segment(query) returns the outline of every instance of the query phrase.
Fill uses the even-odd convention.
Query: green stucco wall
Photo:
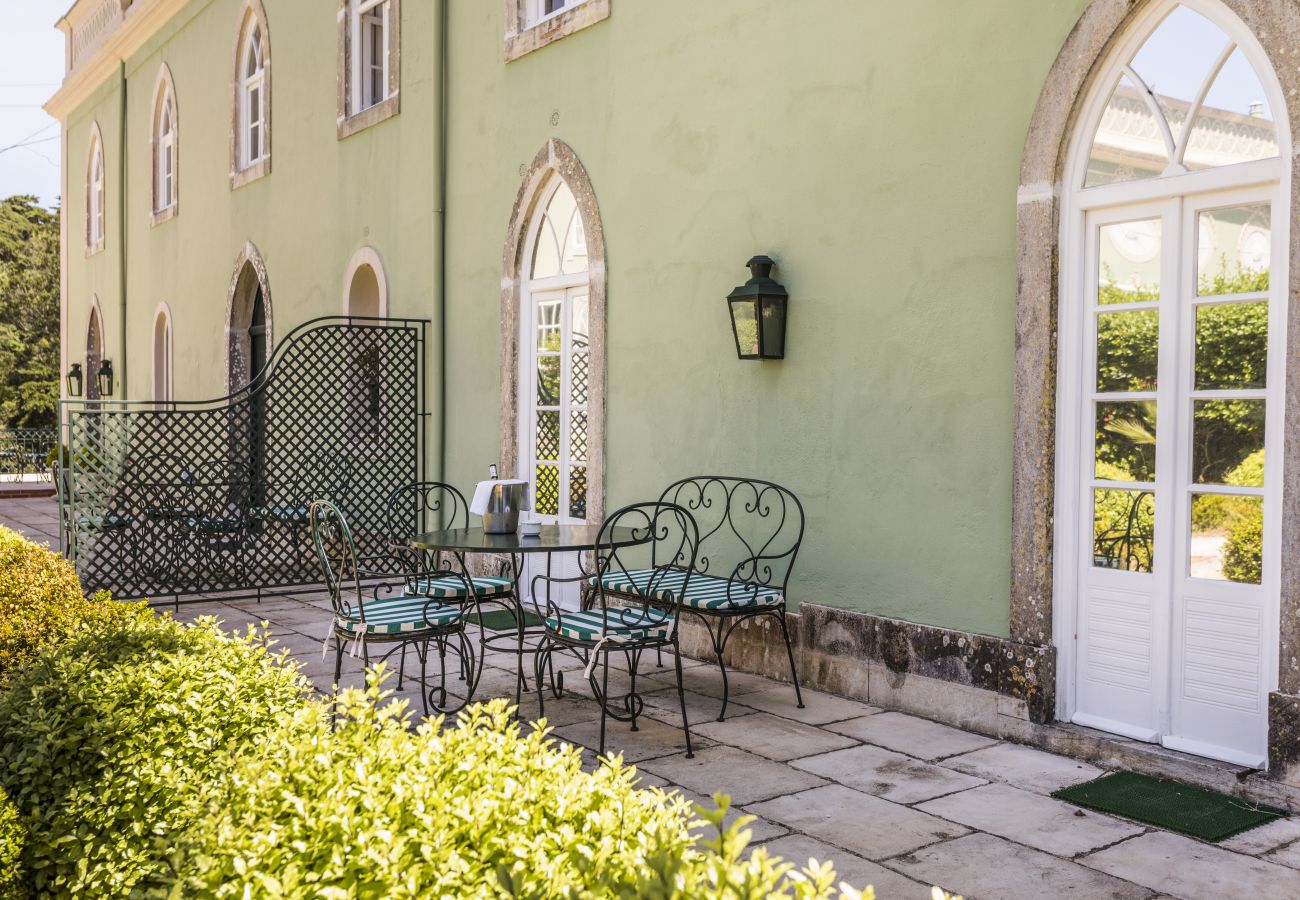
[[[808,530],[790,598],[1003,635],[1008,621],[1017,175],[1026,129],[1045,74],[1087,0],[713,2],[613,0],[610,19],[510,63],[503,63],[501,0],[451,0],[448,174],[446,416],[447,477],[467,490],[499,455],[501,258],[521,170],[552,135],[571,145],[587,168],[602,214],[608,266],[607,508],[651,496],[676,477],[707,472],[742,472],[788,484],[807,506]],[[237,4],[232,0],[196,2],[129,63],[128,355],[132,396],[147,396],[151,318],[160,299],[174,312],[178,397],[215,396],[222,384],[226,295],[236,254],[248,239],[262,251],[270,274],[277,337],[308,317],[340,311],[344,265],[357,247],[370,243],[384,256],[392,315],[432,316],[436,333],[437,5],[431,0],[404,0],[400,116],[340,142],[335,136],[335,4],[314,0],[266,0],[273,59],[273,173],[233,193],[228,188],[229,83]],[[112,355],[122,332],[116,305],[116,186],[110,177],[108,250],[88,263],[80,251],[86,128],[98,117],[115,173],[117,96],[110,84],[69,121],[69,343],[84,342],[87,297],[99,292]],[[786,361],[760,364],[736,361],[723,300],[758,251],[773,254],[792,299]],[[148,119],[156,72],[165,59],[176,78],[180,122],[180,215],[157,228],[149,228]]]

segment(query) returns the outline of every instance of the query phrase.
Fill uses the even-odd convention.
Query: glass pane
[[[1268,318],[1268,303],[1235,303],[1200,307],[1196,309],[1195,355],[1195,390],[1263,389],[1266,385]]]
[[[576,462],[585,462],[587,455],[587,414],[583,412],[573,412],[571,416],[570,439],[570,460]]]
[[[1138,572],[1151,572],[1153,567],[1154,535],[1154,494],[1148,491],[1109,489],[1095,489],[1094,494],[1094,522],[1093,565],[1097,567]]]
[[[1271,249],[1270,207],[1267,202],[1199,212],[1198,221],[1198,295],[1225,295],[1268,290]]]
[[[1154,391],[1157,386],[1159,315],[1156,309],[1099,314],[1097,320],[1097,392]]]
[[[1156,401],[1124,401],[1120,402],[1097,402],[1096,407],[1095,462],[1094,478],[1117,481],[1154,481],[1156,472]]]
[[[1175,141],[1181,136],[1191,104],[1198,95],[1210,74],[1210,70],[1230,41],[1224,32],[1203,16],[1183,6],[1179,6],[1164,19],[1133,58],[1132,68],[1154,94],[1167,119]]]
[[[585,272],[587,268],[587,252],[584,228],[581,217],[575,207],[567,223],[562,254],[562,269],[565,274],[573,274]]]
[[[571,364],[570,397],[572,404],[581,406],[586,404],[588,400],[589,372],[589,355],[585,353],[572,354]]]
[[[536,414],[535,459],[552,461],[559,459],[560,447],[559,412],[554,410],[538,410]]]
[[[586,466],[575,466],[570,469],[569,500],[569,514],[572,518],[585,519],[586,515],[587,481]]]
[[[1261,582],[1262,558],[1263,498],[1199,494],[1192,497],[1189,573],[1192,577],[1256,584]]]
[[[1260,472],[1262,476],[1262,456],[1264,447],[1265,401],[1261,400],[1194,400],[1192,461],[1194,482],[1206,484],[1231,484],[1229,477],[1240,479],[1248,477],[1240,468],[1255,454],[1260,454]]]
[[[535,510],[538,514],[546,516],[554,516],[559,514],[559,470],[557,466],[551,465],[537,465],[535,469]]]
[[[535,279],[549,277],[560,274],[560,251],[553,227],[548,217],[544,216],[537,235],[531,272],[531,277]]]
[[[1119,82],[1101,117],[1090,152],[1084,186],[1089,187],[1155,177],[1162,173],[1167,165],[1167,150],[1159,125],[1138,87],[1126,75]]]
[[[552,301],[538,304],[537,311],[537,347],[538,351],[558,352],[561,347],[561,301]]]
[[[1212,85],[1197,116],[1183,160],[1187,167],[1194,170],[1276,157],[1279,151],[1272,113],[1259,77],[1239,48],[1232,53]]]
[[[1153,302],[1159,299],[1160,285],[1162,225],[1161,219],[1145,219],[1101,226],[1099,230],[1098,259],[1098,304]]]
[[[758,328],[755,303],[748,301],[731,301],[730,307],[737,346],[740,353],[748,355],[758,355]]]
[[[537,360],[537,406],[558,406],[560,401],[561,369],[561,359],[559,355],[540,355]]]
[[[587,293],[573,293],[570,298],[570,319],[571,339],[573,343],[574,349],[585,349],[589,343],[590,328],[589,305],[589,299]]]

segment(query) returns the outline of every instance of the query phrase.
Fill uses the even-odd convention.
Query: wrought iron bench
[[[681,606],[681,613],[699,619],[708,632],[723,680],[723,698],[718,720],[723,720],[730,695],[724,649],[736,627],[748,620],[769,616],[778,621],[785,644],[798,708],[804,708],[786,616],[785,590],[803,537],[804,515],[801,503],[791,491],[772,482],[732,476],[698,476],[674,482],[663,493],[659,502],[683,507],[695,518],[699,531],[699,550],[688,580],[686,571],[657,575],[652,583],[649,571],[626,571],[602,576],[604,590]]]

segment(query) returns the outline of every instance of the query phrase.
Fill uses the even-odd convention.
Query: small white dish
[[[518,534],[527,537],[534,537],[539,536],[542,528],[542,524],[538,522],[521,522],[518,526]]]

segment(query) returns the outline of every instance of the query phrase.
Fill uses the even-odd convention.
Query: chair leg
[[[636,687],[636,674],[639,667],[640,649],[630,651],[626,654],[627,658],[630,682],[628,698],[627,710],[631,718],[631,725],[630,730],[634,732],[638,731],[637,719],[638,713]]]
[[[786,611],[783,606],[779,613],[778,617],[787,651],[791,674],[797,701],[797,708],[805,708],[802,699],[800,686],[793,655],[792,644],[786,620]]]
[[[729,698],[729,687],[727,670],[724,658],[725,639],[724,635],[725,621],[720,618],[716,620],[718,626],[716,635],[708,621],[704,620],[708,632],[715,652],[723,684],[723,692],[722,705],[717,718],[719,722],[724,720]]]
[[[427,638],[422,645],[417,644],[416,650],[420,663],[420,691],[424,716],[429,716],[429,688],[427,682],[427,661],[429,649]],[[403,650],[404,655],[406,645],[404,643]]]
[[[545,717],[544,701],[545,686],[543,680],[543,674],[545,662],[551,651],[551,647],[547,638],[543,637],[535,655],[535,679],[539,708],[539,719]]]
[[[344,652],[344,640],[337,634],[335,634],[336,648],[336,653],[334,677],[334,683],[336,690],[341,678],[341,671]]]
[[[684,696],[683,673],[679,647],[676,640],[673,640],[673,649],[677,681],[677,685],[684,732],[686,741],[686,758],[693,759],[693,753],[685,700]]]
[[[606,651],[602,663],[603,668],[601,696],[600,700],[601,711],[599,745],[598,756],[603,757],[605,753],[605,741],[608,695],[609,655]]]
[[[396,689],[399,693],[403,690],[404,678],[404,670],[407,646],[404,642],[401,649],[401,653],[399,665],[399,677]]]

